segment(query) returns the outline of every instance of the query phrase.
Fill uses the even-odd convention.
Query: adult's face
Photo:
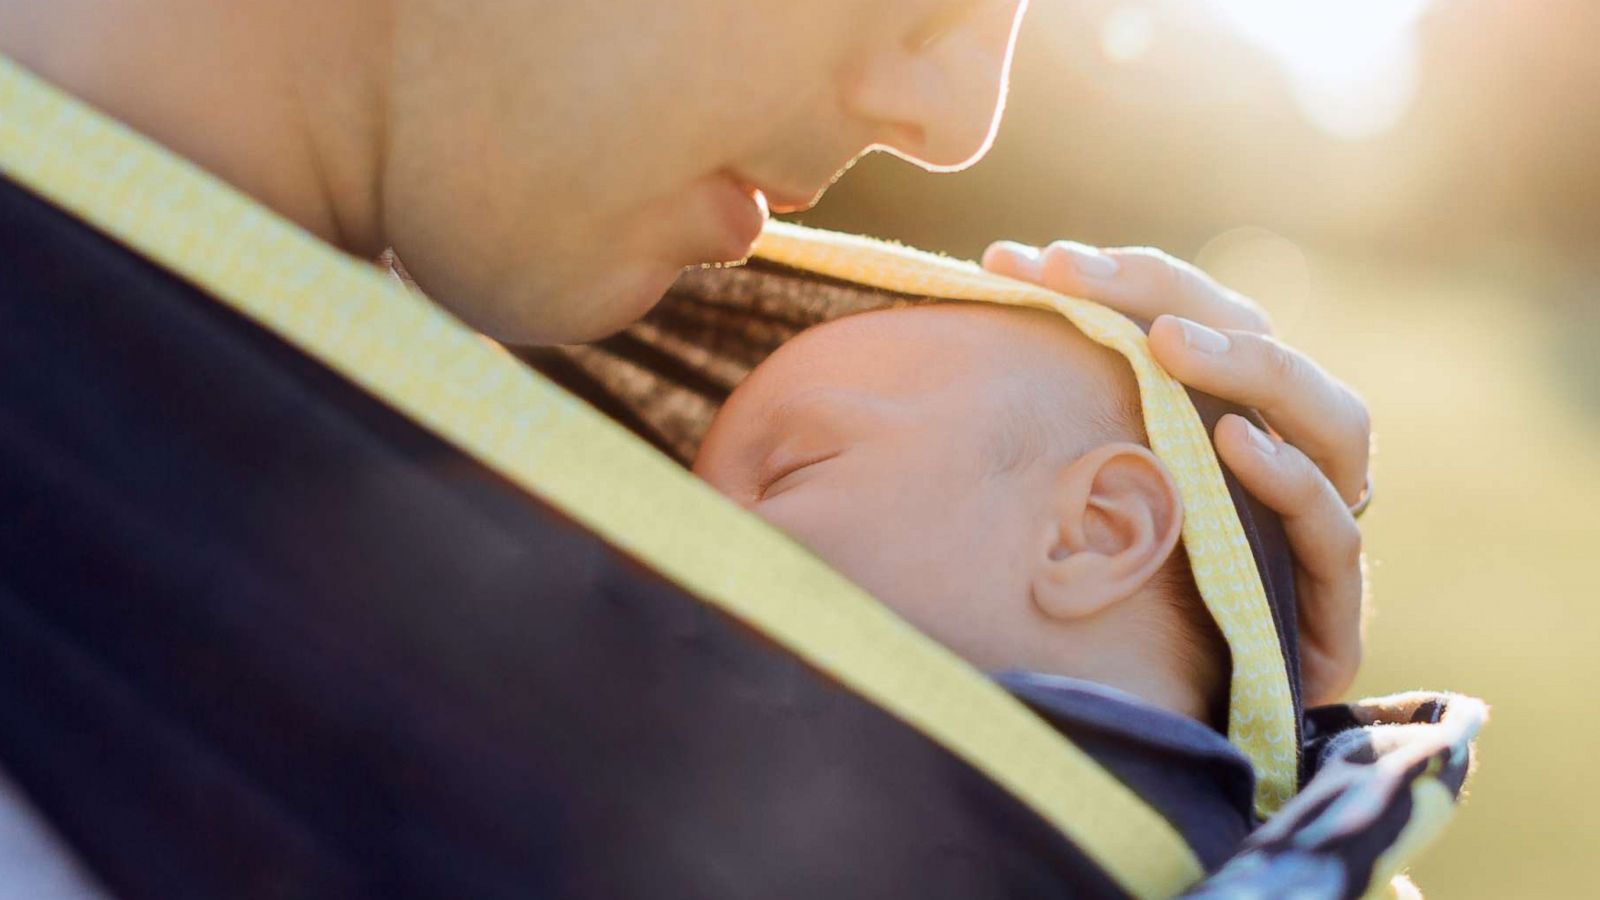
[[[998,119],[1015,33],[1026,0],[505,0],[464,4],[454,0],[396,0],[387,148],[381,198],[386,236],[423,288],[472,324],[508,341],[545,343],[583,341],[614,331],[646,312],[685,266],[745,257],[767,211],[809,206],[846,164],[871,148],[888,149],[930,168],[953,169],[969,164],[986,150]]]

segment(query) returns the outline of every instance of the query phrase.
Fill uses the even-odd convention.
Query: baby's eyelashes
[[[796,485],[820,465],[838,457],[844,449],[832,444],[813,445],[808,448],[805,441],[786,441],[767,457],[760,469],[757,493],[757,501],[769,499]]]
[[[835,459],[852,446],[872,440],[875,435],[905,420],[907,414],[902,404],[874,392],[828,386],[814,386],[798,391],[773,406],[752,446],[753,502],[760,502],[785,492],[813,476],[821,465]]]

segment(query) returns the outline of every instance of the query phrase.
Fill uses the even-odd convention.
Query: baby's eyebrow
[[[772,426],[780,426],[786,422],[817,410],[825,411],[831,408],[843,408],[852,414],[863,413],[873,417],[888,418],[894,414],[895,402],[889,398],[863,390],[822,385],[801,389],[770,408],[764,417]]]

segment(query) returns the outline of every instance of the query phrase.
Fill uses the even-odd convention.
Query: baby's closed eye
[[[770,499],[797,485],[807,476],[814,473],[821,465],[837,458],[843,453],[843,448],[806,450],[786,444],[781,446],[762,464],[758,492],[758,500]]]
[[[883,398],[865,392],[827,387],[819,387],[801,391],[776,407],[770,421],[771,434],[775,437],[770,449],[763,454],[757,470],[757,501],[769,499],[793,487],[812,475],[821,465],[839,457],[852,445],[868,437],[893,417],[893,406]]]

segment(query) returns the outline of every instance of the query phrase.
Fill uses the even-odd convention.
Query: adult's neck
[[[148,0],[138,3],[105,3],[92,0],[0,0],[0,53],[206,169],[315,234],[356,254],[375,256],[382,248],[380,180],[387,25],[384,3],[377,0],[270,0],[245,4],[203,0]]]

